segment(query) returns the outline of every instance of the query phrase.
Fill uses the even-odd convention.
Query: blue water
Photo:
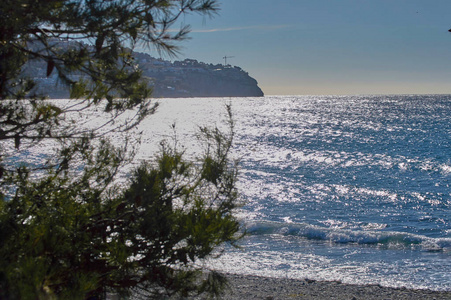
[[[379,96],[271,96],[259,98],[223,98],[161,99],[158,112],[142,123],[138,131],[143,131],[143,138],[136,162],[142,159],[153,159],[161,139],[171,139],[174,133],[171,125],[175,123],[179,145],[185,145],[187,156],[198,147],[192,136],[200,125],[219,125],[225,113],[224,104],[231,103],[234,113],[236,137],[233,155],[241,161],[239,187],[245,205],[236,213],[248,234],[242,241],[239,249],[225,247],[223,257],[206,262],[209,267],[233,273],[295,278],[308,278],[322,280],[340,280],[345,283],[378,284],[395,287],[425,288],[451,291],[451,96],[431,95]],[[41,153],[39,149],[34,153],[23,154],[31,160],[39,161]]]
[[[221,259],[209,262],[216,268],[229,272],[280,277],[338,280],[349,283],[369,283],[395,287],[426,288],[451,291],[451,96],[434,95],[426,96],[406,96],[285,96],[257,98],[208,99],[168,99],[162,102],[161,113],[169,121],[173,118],[182,124],[181,129],[188,126],[185,118],[199,123],[216,121],[225,104],[231,102],[235,115],[237,137],[233,154],[241,159],[240,189],[246,205],[237,213],[248,233],[241,244],[241,249],[228,248]]]
[[[451,289],[451,96],[310,96],[294,97],[284,96],[236,101],[235,109],[238,113],[238,138],[236,149],[242,157],[242,190],[248,204],[243,208],[244,222],[249,234],[243,244],[244,250],[232,251],[231,260],[241,255],[243,262],[250,261],[246,272],[262,275],[292,277],[311,277],[319,279],[436,289]]]
[[[256,145],[259,155],[247,154],[242,160],[243,171],[249,184],[258,183],[261,188],[258,198],[249,194],[249,209],[261,208],[265,221],[305,223],[326,228],[342,228],[354,231],[375,229],[379,232],[395,232],[432,238],[442,247],[451,246],[439,238],[451,238],[450,212],[451,200],[451,100],[447,97],[383,97],[286,97],[262,100],[263,103],[255,103],[260,108],[246,125],[250,131],[254,130],[257,134],[240,134],[239,146],[251,143]]]

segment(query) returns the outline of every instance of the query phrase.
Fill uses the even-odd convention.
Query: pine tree
[[[115,179],[120,169],[132,161],[136,134],[133,130],[142,120],[155,112],[157,104],[149,100],[151,93],[146,80],[135,66],[131,53],[135,46],[143,44],[154,50],[173,55],[177,53],[178,42],[186,38],[190,27],[182,27],[176,32],[170,30],[185,13],[198,13],[209,16],[217,12],[218,4],[212,0],[63,0],[3,0],[0,4],[0,159],[0,299],[105,299],[108,293],[158,298],[162,295],[218,294],[225,283],[221,275],[198,265],[199,260],[212,256],[223,242],[234,244],[239,238],[239,224],[233,213],[238,204],[236,186],[237,172],[236,163],[228,159],[234,132],[230,108],[227,108],[230,132],[223,133],[217,129],[202,128],[200,133],[205,145],[205,153],[196,161],[186,161],[179,149],[163,143],[157,161],[144,163],[133,171],[127,184],[119,185]],[[34,63],[46,64],[46,76],[53,76],[70,90],[70,100],[46,100],[39,92],[39,82],[27,77],[27,66]],[[88,117],[94,108],[102,113],[104,123],[82,127],[79,120]],[[33,151],[49,143],[53,150],[42,154],[31,164],[24,153]],[[107,136],[112,133],[123,135],[124,145],[113,145]]]

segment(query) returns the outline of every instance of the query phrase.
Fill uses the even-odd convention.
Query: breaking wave
[[[290,224],[275,222],[256,222],[247,224],[246,228],[249,235],[272,235],[293,236],[310,240],[324,241],[339,244],[351,244],[373,246],[390,249],[408,249],[438,252],[451,252],[451,238],[435,238],[422,235],[396,231],[376,230],[366,230],[362,229],[358,230],[326,227],[304,223],[288,223]]]

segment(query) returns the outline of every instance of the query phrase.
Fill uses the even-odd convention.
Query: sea
[[[451,95],[363,95],[359,96],[270,96],[255,98],[211,98],[159,99],[159,110],[142,124],[144,138],[138,155],[139,159],[151,159],[162,139],[173,140],[176,134],[178,144],[195,153],[198,147],[193,136],[201,125],[222,127],[227,105],[231,104],[235,125],[235,138],[232,156],[240,160],[239,191],[245,205],[236,213],[247,233],[237,248],[225,246],[223,256],[206,262],[206,266],[225,272],[284,278],[323,280],[362,284],[378,284],[384,286],[439,290],[451,290]]]
[[[226,131],[226,105],[232,105],[235,138],[231,156],[240,161],[238,187],[243,206],[235,212],[247,235],[240,241],[238,249],[224,244],[222,257],[202,262],[206,267],[229,273],[285,278],[336,281],[359,284],[378,284],[384,286],[451,291],[451,95],[392,95],[316,96],[274,96],[238,98],[202,98],[156,99],[160,104],[156,113],[142,122],[137,130],[141,135],[141,143],[136,150],[135,165],[141,161],[154,159],[162,140],[175,143],[184,150],[187,158],[195,157],[201,148],[195,136],[201,126],[215,126]],[[39,161],[42,157],[39,150],[34,156]],[[114,137],[119,145],[123,142],[120,136]],[[90,121],[101,118],[94,113]],[[34,153],[25,153],[30,158]]]

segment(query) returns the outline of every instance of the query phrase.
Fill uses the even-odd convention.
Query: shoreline
[[[307,279],[293,279],[262,277],[250,275],[225,274],[229,282],[229,287],[219,299],[236,300],[256,299],[271,300],[308,299],[339,299],[354,300],[363,299],[367,300],[376,299],[392,299],[419,300],[432,299],[441,300],[451,300],[451,290],[445,291],[438,291],[418,289],[384,287],[379,285],[358,285],[346,284],[336,281],[319,281]],[[193,299],[203,299],[201,296]]]

